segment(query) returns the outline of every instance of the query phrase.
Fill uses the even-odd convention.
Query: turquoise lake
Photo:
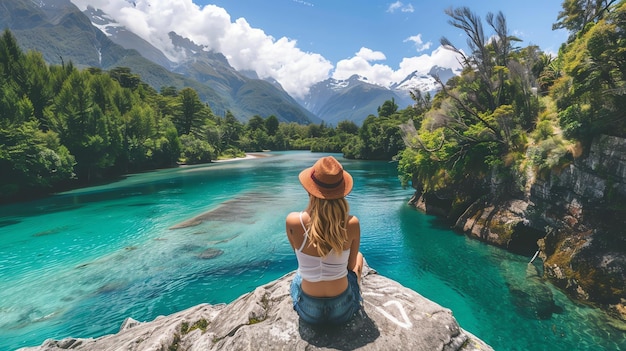
[[[94,337],[117,332],[125,317],[146,321],[202,303],[227,303],[263,284],[278,278],[296,268],[296,260],[284,233],[284,219],[288,212],[303,210],[308,198],[297,179],[298,173],[323,155],[306,152],[269,153],[266,157],[183,167],[133,175],[114,183],[71,191],[39,200],[0,206],[0,350],[14,350],[21,347],[40,345],[46,338]],[[603,314],[594,309],[571,302],[563,293],[529,273],[542,268],[538,260],[529,266],[530,257],[515,255],[455,233],[437,220],[407,206],[413,190],[400,187],[395,163],[347,160],[335,155],[354,178],[355,188],[348,197],[352,213],[360,218],[362,233],[361,250],[371,267],[452,311],[461,326],[498,350],[626,350],[626,334],[610,326]],[[534,295],[525,293],[529,285],[551,295],[555,306],[554,313],[538,316]],[[204,213],[206,219],[197,225],[176,229],[172,227]]]

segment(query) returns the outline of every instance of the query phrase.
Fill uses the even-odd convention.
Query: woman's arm
[[[350,216],[349,219],[347,229],[348,233],[348,237],[350,241],[350,254],[348,262],[348,270],[355,270],[358,264],[357,259],[359,253],[360,247],[360,224],[358,218],[355,216]]]
[[[296,250],[302,244],[302,240],[297,239],[298,234],[302,235],[298,229],[301,228],[300,221],[299,212],[292,212],[287,215],[286,220],[286,231],[287,237],[293,249]],[[299,242],[300,245],[298,245],[298,240]]]

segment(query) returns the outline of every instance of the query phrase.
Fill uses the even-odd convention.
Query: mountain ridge
[[[293,101],[331,125],[346,119],[351,120],[359,124],[371,114],[376,114],[378,109],[385,101],[394,99],[401,109],[413,104],[409,91],[418,89],[423,93],[429,93],[434,94],[439,88],[434,75],[439,75],[443,82],[456,74],[452,69],[438,66],[424,68],[423,72],[413,72],[400,82],[391,84],[387,87],[368,82],[366,77],[359,77],[361,83],[345,84],[344,88],[325,90],[325,86],[340,85],[344,81],[351,81],[351,77],[345,80],[337,80],[332,78],[319,82],[310,88],[309,93],[303,97],[296,97]],[[203,83],[206,78],[199,72],[195,72],[198,68],[197,56],[200,52],[208,50],[201,45],[170,31],[169,36],[172,44],[176,49],[178,58],[174,60],[169,60],[168,64],[173,71],[196,78]],[[220,55],[224,65],[244,77],[252,79],[259,79],[257,73],[252,71],[240,72],[231,67],[226,58],[220,53],[209,51],[211,55]],[[270,82],[284,92],[280,83],[270,77],[262,80]],[[322,105],[331,101],[331,105],[323,106]],[[365,93],[366,97],[358,96]],[[118,40],[114,35],[112,40]]]
[[[173,86],[178,89],[190,87],[196,90],[202,100],[209,104],[214,113],[223,116],[229,110],[243,123],[256,114],[266,118],[272,113],[281,121],[307,124],[320,122],[318,118],[300,105],[282,90],[269,83],[252,83],[265,91],[260,95],[268,99],[253,101],[253,95],[243,94],[235,89],[231,91],[217,84],[209,84],[171,70],[172,64],[168,58],[160,55],[152,45],[135,35],[118,27],[116,33],[124,33],[130,48],[126,48],[110,39],[109,34],[102,30],[108,24],[113,23],[104,12],[92,9],[90,13],[97,19],[96,23],[84,13],[69,0],[43,0],[36,2],[25,0],[3,0],[0,6],[0,26],[12,31],[23,51],[33,50],[41,52],[44,59],[48,64],[63,64],[71,61],[78,68],[96,67],[106,70],[118,67],[128,67],[145,82],[157,90],[165,86]],[[245,84],[250,79],[238,74],[231,66],[231,71],[223,70],[222,74],[241,79]],[[142,56],[147,50],[151,52],[157,63]],[[236,100],[241,96],[247,99],[244,104]],[[203,69],[206,70],[206,62],[196,58],[196,62],[204,63]]]
[[[377,108],[382,105],[385,101],[393,99],[399,107],[403,108],[411,104],[412,100],[408,96],[403,96],[392,90],[378,85],[369,83],[366,78],[357,75],[353,75],[348,79],[344,80],[340,80],[329,78],[312,86],[309,93],[299,102],[312,112],[316,114],[323,120],[332,125],[336,125],[340,122],[346,120],[352,121],[360,126],[369,115],[376,115]]]

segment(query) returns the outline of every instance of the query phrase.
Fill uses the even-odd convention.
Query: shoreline
[[[214,163],[227,162],[239,160],[251,159],[268,157],[269,155],[266,154],[262,152],[255,152],[253,153],[246,153],[246,157],[239,157],[224,159],[213,160],[210,162]]]

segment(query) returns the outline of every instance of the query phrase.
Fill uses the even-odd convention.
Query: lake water
[[[94,337],[117,332],[126,316],[145,322],[202,303],[226,303],[295,269],[296,261],[284,234],[284,218],[288,212],[302,210],[307,204],[307,195],[296,180],[300,170],[311,165],[322,155],[305,152],[270,153],[268,157],[177,168],[134,175],[112,184],[71,191],[44,199],[0,207],[0,351],[41,344],[46,338]],[[515,255],[457,234],[406,204],[413,192],[400,187],[395,163],[346,160],[335,154],[354,177],[356,187],[348,197],[352,213],[360,218],[362,229],[362,250],[369,264],[380,273],[399,282],[451,310],[461,326],[499,350],[626,350],[626,334],[611,327],[597,310],[574,304],[559,291],[535,276],[538,265],[528,265],[530,258]],[[201,214],[206,216],[197,225],[171,229]]]

